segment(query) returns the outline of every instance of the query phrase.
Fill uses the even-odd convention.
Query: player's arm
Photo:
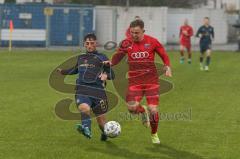
[[[63,75],[73,75],[78,73],[78,61],[74,66],[68,69],[57,68],[57,72],[61,73]]]
[[[211,34],[213,40],[215,38],[215,34],[213,26],[212,28],[212,31]]]
[[[104,66],[104,68],[103,73],[107,75],[106,78],[108,80],[114,80],[115,76],[114,72],[111,67],[112,66]]]
[[[181,38],[182,32],[182,28],[181,26],[179,33],[179,38]]]
[[[78,67],[76,64],[75,66],[69,69],[64,69],[58,68],[57,71],[63,75],[73,75],[78,73]]]
[[[104,61],[103,62],[104,65],[107,66],[112,66],[116,65],[123,59],[126,54],[125,52],[121,51],[118,49],[117,50],[114,54],[111,60],[110,62],[110,60]]]
[[[127,53],[127,49],[132,45],[132,42],[130,40],[126,39],[124,40],[120,43],[120,47],[118,48],[117,49],[113,56],[111,61],[106,61],[102,62],[106,65],[110,65],[113,66],[118,64],[124,57]]]
[[[116,65],[125,57],[126,53],[122,50],[119,48],[118,48],[116,52],[113,56],[111,62],[111,64],[112,66]]]
[[[200,38],[201,32],[201,27],[200,27],[197,32],[196,35],[196,37]]]
[[[188,34],[189,37],[192,37],[193,35],[193,28],[191,26]]]
[[[163,46],[156,40],[156,45],[155,50],[157,53],[161,58],[165,66],[164,69],[166,70],[165,75],[169,77],[172,77],[172,74],[170,66],[170,61],[168,56]]]
[[[100,76],[101,79],[104,80],[113,80],[115,77],[114,71],[112,70],[111,65],[104,65],[103,68],[103,74],[101,75]],[[103,58],[103,61],[104,59],[103,63],[107,61],[109,61],[109,60],[105,55]],[[104,77],[101,76],[106,76]]]
[[[118,64],[124,57],[127,53],[127,49],[131,46],[132,46],[132,41],[128,39],[123,40],[120,44],[120,47],[118,48],[116,52],[113,56],[111,61],[111,65],[113,66]]]

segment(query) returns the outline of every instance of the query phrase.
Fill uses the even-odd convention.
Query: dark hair
[[[211,19],[208,17],[204,17],[204,19],[209,19],[207,20]]]
[[[130,28],[137,27],[139,26],[142,30],[144,27],[144,22],[142,20],[138,19],[135,20],[130,23]]]
[[[93,40],[97,40],[97,38],[95,34],[93,33],[89,33],[84,37],[84,41],[86,41],[88,39]]]
[[[141,19],[140,16],[137,15],[137,17],[136,15],[134,19]]]

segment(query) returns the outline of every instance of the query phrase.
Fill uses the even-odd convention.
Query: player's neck
[[[132,41],[136,43],[140,43],[144,40],[144,36],[140,38],[136,41]]]
[[[146,35],[144,35],[140,38],[139,42],[142,42],[144,40],[144,36]]]
[[[97,50],[93,50],[95,51],[88,51],[86,52],[91,54],[92,53],[97,53]]]

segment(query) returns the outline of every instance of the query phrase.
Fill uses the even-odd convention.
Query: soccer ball
[[[108,137],[113,138],[118,137],[116,136],[120,135],[121,131],[121,127],[119,123],[115,121],[111,121],[107,122],[104,126],[104,132]]]

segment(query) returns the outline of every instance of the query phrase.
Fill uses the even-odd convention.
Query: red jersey
[[[129,71],[129,78],[131,84],[131,81],[134,83],[138,82],[157,83],[158,79],[157,70],[154,62],[155,58],[155,53],[156,53],[160,56],[164,63],[164,64],[169,66],[170,64],[169,58],[164,48],[160,42],[156,39],[150,36],[146,35],[144,35],[144,37],[142,41],[138,42],[134,42],[129,38],[128,38],[124,40],[130,41],[130,45],[122,51],[120,47],[119,51],[113,56],[112,60],[112,64],[114,65],[118,64],[125,55],[129,56],[128,57]],[[137,77],[135,78],[131,80],[131,76],[132,77]]]
[[[183,25],[182,27],[181,25],[180,31],[180,35],[179,33],[180,39],[180,44],[184,44],[182,45],[186,44],[184,45],[189,44],[190,46],[191,42],[191,37],[193,34],[193,30],[191,26],[187,25]],[[187,35],[183,33],[186,32],[187,34]]]

